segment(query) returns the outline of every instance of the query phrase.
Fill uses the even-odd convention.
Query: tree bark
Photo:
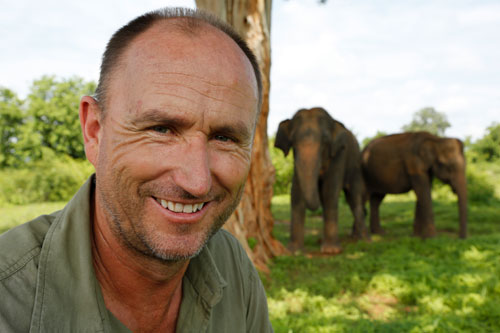
[[[268,272],[267,264],[272,257],[288,252],[283,245],[272,236],[274,222],[271,212],[272,187],[274,180],[274,171],[268,150],[267,121],[269,110],[270,66],[271,65],[270,46],[271,0],[196,0],[197,7],[209,11],[231,25],[245,39],[257,58],[262,73],[263,89],[263,100],[261,112],[255,135],[252,156],[252,163],[241,202],[234,213],[227,222],[225,226],[243,245],[247,253],[257,268],[262,271]]]

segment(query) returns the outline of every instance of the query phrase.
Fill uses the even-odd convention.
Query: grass
[[[2,216],[0,224],[0,234],[4,232],[13,227],[25,222],[29,221],[38,216],[44,214],[49,214],[55,211],[62,209],[66,203],[64,202],[48,202],[46,203],[38,203],[23,205],[12,205],[4,206],[0,207],[1,216]]]
[[[268,297],[271,321],[276,332],[500,332],[500,234],[500,203],[485,205],[469,205],[469,238],[465,240],[458,239],[458,211],[455,198],[451,195],[440,193],[434,201],[434,211],[438,237],[426,240],[411,237],[414,208],[414,198],[412,194],[386,197],[381,207],[381,222],[387,233],[382,236],[373,236],[371,242],[353,242],[348,237],[353,219],[345,203],[340,202],[339,227],[344,252],[336,256],[323,256],[319,253],[322,225],[321,215],[311,213],[307,214],[305,242],[306,254],[296,256],[286,256],[275,258],[270,266],[270,275],[262,276]],[[273,197],[272,210],[276,220],[273,234],[286,245],[289,235],[289,196]]]

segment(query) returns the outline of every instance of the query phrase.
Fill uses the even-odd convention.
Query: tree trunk
[[[261,112],[255,135],[252,156],[252,163],[241,202],[225,226],[243,245],[256,267],[262,271],[267,271],[267,264],[270,258],[287,252],[284,246],[272,236],[274,222],[271,212],[272,187],[274,179],[274,169],[271,163],[268,147],[267,126],[267,119],[269,111],[270,65],[270,36],[271,0],[195,0],[198,8],[211,12],[231,25],[247,42],[249,46],[256,56],[262,73],[263,89],[263,100]]]

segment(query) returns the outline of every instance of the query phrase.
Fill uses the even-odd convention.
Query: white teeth
[[[192,213],[193,211],[193,206],[190,204],[186,204],[185,206],[184,204],[183,212],[186,213]]]
[[[167,201],[163,199],[156,199],[158,203],[160,203],[162,207],[163,207],[171,211],[179,213],[193,213],[198,211],[202,209],[204,205],[204,203],[192,204],[187,204],[175,203],[171,201]]]

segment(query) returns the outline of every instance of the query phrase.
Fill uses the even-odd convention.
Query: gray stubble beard
[[[241,200],[244,190],[245,184],[241,185],[235,198],[229,207],[216,217],[213,224],[205,235],[202,243],[195,252],[186,254],[174,253],[165,253],[159,246],[155,246],[156,242],[143,232],[136,232],[136,235],[143,247],[136,246],[131,240],[132,237],[122,227],[123,222],[118,214],[114,212],[112,205],[107,199],[104,191],[100,190],[100,192],[104,207],[112,221],[112,230],[124,246],[133,252],[165,264],[171,264],[192,259],[199,255],[206,246],[211,238],[220,230],[235,210]],[[131,224],[134,231],[136,230],[133,224]]]
[[[151,244],[156,243],[146,239],[145,235],[140,235],[141,242],[147,247],[149,251],[143,254],[154,258],[166,263],[172,263],[189,260],[194,258],[199,255],[206,246],[210,240],[223,226],[232,214],[236,209],[238,205],[241,200],[244,189],[244,183],[238,191],[237,195],[235,199],[229,207],[218,216],[215,219],[214,223],[205,235],[202,243],[198,249],[194,253],[182,255],[180,254],[169,254],[163,253],[160,249],[152,247]]]

